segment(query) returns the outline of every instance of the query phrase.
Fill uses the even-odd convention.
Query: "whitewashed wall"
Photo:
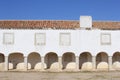
[[[104,52],[108,53],[108,56],[112,56],[114,52],[120,51],[120,31],[118,30],[28,30],[30,29],[24,30],[14,30],[10,29],[10,30],[3,29],[3,31],[1,28],[0,33],[0,51],[2,54],[3,52],[5,56],[7,56],[11,53],[15,52],[19,52],[24,54],[24,56],[26,56],[30,53],[33,52],[37,52],[42,56],[46,55],[49,52],[54,52],[58,54],[58,56],[62,56],[65,52],[71,52],[75,53],[76,56],[78,56],[83,52],[89,52],[94,56],[98,54],[100,52]],[[71,45],[69,46],[60,46],[59,43],[59,34],[62,33],[71,33]],[[46,45],[44,46],[36,46],[34,43],[35,37],[35,33],[46,33]],[[3,44],[3,33],[14,33],[14,44],[12,45],[7,45]],[[101,33],[104,33],[111,34],[111,44],[107,45],[102,45],[100,40]]]

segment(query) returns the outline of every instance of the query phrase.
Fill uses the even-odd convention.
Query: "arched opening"
[[[4,69],[4,61],[5,63],[4,57],[5,59],[4,54],[0,53],[0,71],[3,71]]]
[[[116,69],[120,69],[120,52],[117,52],[113,54],[112,59],[113,68]]]
[[[28,69],[41,69],[41,59],[40,54],[36,52],[33,52],[29,54],[28,57]]]
[[[45,57],[46,68],[49,69],[55,69],[59,68],[58,58],[57,54],[53,52],[50,52],[46,54]]]
[[[108,57],[107,53],[103,52],[101,52],[97,54],[96,59],[96,65],[98,70],[107,70],[108,68]]]
[[[11,53],[8,58],[9,66],[9,70],[14,69],[24,69],[24,58],[22,53]]]
[[[74,53],[68,52],[66,53],[64,53],[62,57],[63,70],[64,69],[75,69],[76,68],[75,55]]]
[[[84,53],[80,54],[79,59],[79,69],[84,70],[91,70],[92,68],[92,55],[88,52],[82,52]]]

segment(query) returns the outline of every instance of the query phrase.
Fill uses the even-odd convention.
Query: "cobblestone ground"
[[[0,80],[120,80],[120,72],[0,72]]]

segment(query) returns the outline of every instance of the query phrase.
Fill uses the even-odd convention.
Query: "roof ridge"
[[[113,21],[109,20],[111,21],[107,20],[94,20],[91,22],[120,22],[120,21]]]
[[[80,21],[78,20],[0,20],[1,21]]]

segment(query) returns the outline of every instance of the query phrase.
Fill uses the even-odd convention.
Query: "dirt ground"
[[[0,72],[0,80],[120,80],[120,72],[37,72],[33,71],[35,72],[31,71],[23,72],[9,71],[11,72]]]

